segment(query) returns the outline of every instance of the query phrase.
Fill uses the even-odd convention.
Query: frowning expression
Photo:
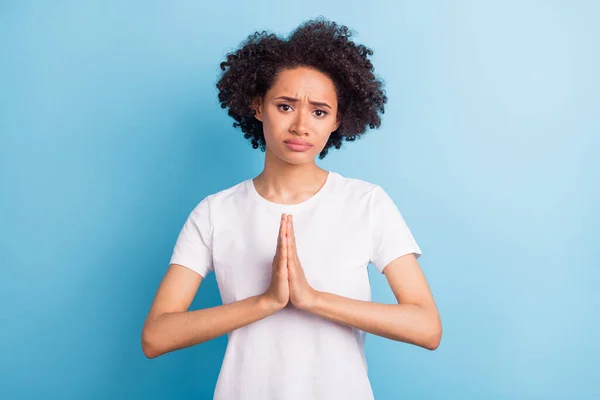
[[[289,163],[297,164],[311,162],[318,156],[325,146],[331,133],[337,129],[341,121],[338,114],[338,105],[335,87],[331,79],[325,74],[315,69],[308,67],[297,67],[292,69],[285,69],[279,72],[274,83],[262,99],[255,99],[254,106],[257,120],[262,121],[267,150]]]

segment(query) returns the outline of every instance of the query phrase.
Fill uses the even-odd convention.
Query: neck
[[[265,157],[264,170],[253,180],[256,188],[260,195],[272,201],[291,204],[302,201],[310,197],[320,190],[327,178],[328,172],[320,168],[314,161],[304,164],[292,164],[288,163],[271,153],[267,147]]]

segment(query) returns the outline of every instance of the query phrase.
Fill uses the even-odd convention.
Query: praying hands
[[[283,214],[281,218],[276,253],[273,259],[271,282],[269,287],[261,297],[266,300],[271,312],[275,312],[290,304],[297,308],[338,323],[393,340],[414,344],[432,350],[438,347],[441,337],[441,322],[426,281],[413,254],[407,254],[392,261],[385,269],[386,277],[399,304],[385,304],[349,298],[334,294],[315,290],[307,281],[297,253],[292,216]],[[400,299],[408,299],[401,303]]]
[[[290,215],[282,214],[277,244],[276,253],[273,260],[271,282],[269,287],[265,293],[265,297],[272,301],[276,308],[281,309],[290,303],[295,307],[299,309],[308,309],[314,302],[317,295],[317,291],[311,287],[307,281],[297,253],[293,222],[293,217]]]

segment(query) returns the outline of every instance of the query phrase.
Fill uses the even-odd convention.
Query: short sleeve
[[[417,260],[422,253],[403,217],[395,204],[389,195],[377,184],[371,193],[369,218],[370,224],[370,230],[372,241],[370,260],[381,273],[390,262],[397,258],[410,253],[414,253]]]
[[[185,222],[179,234],[170,259],[170,264],[178,264],[186,267],[196,272],[204,277],[213,269],[211,235],[212,230],[208,198],[204,198],[191,212]]]

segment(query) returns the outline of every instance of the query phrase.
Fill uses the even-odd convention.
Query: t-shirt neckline
[[[282,204],[273,202],[261,196],[256,189],[253,179],[248,179],[246,182],[252,197],[254,198],[256,202],[260,203],[270,208],[280,210],[299,210],[317,201],[322,197],[332,184],[334,172],[329,170],[324,184],[322,186],[315,194],[302,202],[294,204]]]

